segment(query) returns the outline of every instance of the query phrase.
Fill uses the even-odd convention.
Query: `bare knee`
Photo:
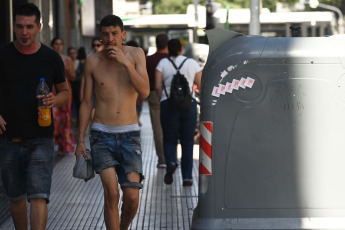
[[[123,194],[123,200],[122,198],[123,203],[122,208],[124,208],[130,210],[136,210],[138,206],[139,202],[139,188],[124,187],[122,188]]]
[[[27,198],[26,196],[24,197],[19,200],[11,200],[10,203],[10,209],[12,213],[13,214],[22,213],[20,212],[25,212],[26,215],[27,211]]]
[[[119,200],[120,195],[118,189],[116,173],[116,171],[114,167],[110,167],[101,171],[100,174],[103,186],[104,192],[104,196],[105,206],[110,208],[114,208],[117,207]]]
[[[107,205],[109,207],[116,207],[118,204],[120,195],[118,189],[110,189],[104,188],[104,195],[105,205]]]
[[[128,193],[130,194],[124,194],[123,201],[125,203],[128,205],[130,205],[137,206],[139,202],[139,197],[138,195],[133,193]],[[137,190],[139,189],[134,189]]]

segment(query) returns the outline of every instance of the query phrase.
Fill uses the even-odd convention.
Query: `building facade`
[[[40,34],[38,40],[49,46],[51,41],[54,37],[61,37],[64,41],[64,49],[63,53],[66,53],[67,48],[71,46],[78,48],[83,46],[88,53],[91,49],[91,41],[93,37],[98,35],[99,31],[99,22],[104,16],[113,13],[113,0],[2,0],[0,3],[0,25],[5,29],[4,33],[0,33],[0,45],[8,43],[14,40],[12,20],[13,14],[12,16],[13,8],[18,4],[24,2],[31,2],[37,5],[41,11],[41,15],[42,29]]]

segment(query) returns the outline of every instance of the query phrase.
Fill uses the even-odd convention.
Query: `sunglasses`
[[[103,44],[92,44],[92,48],[97,47],[99,47]]]

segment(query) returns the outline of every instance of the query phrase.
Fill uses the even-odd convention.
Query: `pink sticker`
[[[242,77],[240,80],[239,84],[239,88],[240,87],[244,89],[246,88],[246,84],[245,86],[246,82],[246,79]]]
[[[233,89],[231,83],[227,82],[225,88],[226,92],[228,93],[232,93]]]
[[[226,86],[222,84],[220,84],[218,88],[218,92],[223,95],[225,95],[226,90],[225,92],[225,90]]]
[[[212,94],[212,96],[219,97],[220,95],[218,88],[219,87],[214,86]]]
[[[250,88],[252,88],[253,85],[255,81],[256,80],[249,77],[247,77],[245,85]]]
[[[232,89],[238,90],[239,88],[239,81],[235,79],[234,78],[231,85]]]

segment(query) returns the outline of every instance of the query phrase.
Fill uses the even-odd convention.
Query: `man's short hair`
[[[156,37],[156,45],[158,50],[162,50],[166,48],[168,43],[169,38],[168,37],[166,34],[158,34]]]
[[[16,17],[17,15],[24,16],[36,16],[35,23],[38,24],[40,23],[41,14],[40,11],[36,5],[32,3],[21,3],[16,6],[13,13],[13,22],[16,22]]]
[[[115,26],[113,27],[119,26],[121,29],[122,32],[124,29],[123,23],[120,17],[119,17],[115,15],[108,15],[104,17],[100,22],[100,28],[105,27]]]

